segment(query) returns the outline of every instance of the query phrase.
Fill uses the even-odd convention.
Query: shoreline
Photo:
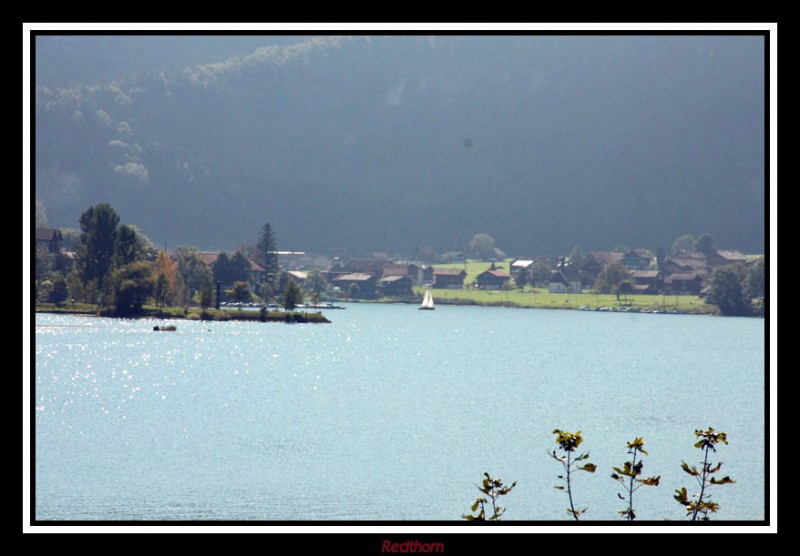
[[[75,309],[47,304],[36,304],[34,313],[66,314],[80,316],[117,318],[205,321],[220,321],[279,322],[286,323],[317,324],[332,323],[319,311],[313,313],[294,311],[296,312],[269,311],[262,317],[259,311],[224,310],[209,309],[205,311],[195,308],[184,310],[177,308],[169,308],[175,310],[144,309],[142,313],[135,315],[118,316],[109,308],[96,309],[92,310],[85,308]]]
[[[542,303],[525,304],[507,300],[489,301],[456,297],[443,297],[437,298],[434,291],[434,305],[451,306],[478,307],[499,307],[523,309],[574,310],[593,312],[609,312],[655,314],[672,314],[722,316],[715,305],[683,304],[659,304],[653,303],[645,304],[632,300],[627,303],[621,300],[613,303],[588,303],[593,300],[586,299],[587,303],[580,305],[565,302],[559,303]],[[340,299],[336,301],[342,303],[395,304],[418,305],[422,302],[421,298],[388,298],[366,299]],[[760,314],[752,316],[763,318]]]

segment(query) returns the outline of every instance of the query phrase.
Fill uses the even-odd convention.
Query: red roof
[[[466,275],[466,271],[462,269],[456,268],[434,268],[433,273],[434,276],[440,275],[441,276],[457,276],[463,273]]]
[[[504,271],[498,270],[487,270],[480,274],[483,274],[488,273],[496,277],[501,278],[506,278],[510,279],[512,276],[508,273]]]

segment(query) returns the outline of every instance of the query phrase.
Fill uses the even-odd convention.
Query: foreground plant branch
[[[517,482],[515,480],[510,486],[504,487],[501,479],[497,478],[492,478],[489,474],[485,472],[481,487],[478,487],[481,493],[489,497],[477,497],[471,508],[472,514],[461,515],[463,518],[469,521],[498,521],[506,509],[497,505],[498,498],[506,495],[516,486]],[[486,517],[486,506],[491,503],[492,516]]]
[[[566,490],[569,500],[569,507],[567,511],[576,521],[586,512],[588,508],[584,508],[580,511],[575,509],[573,497],[572,473],[578,470],[594,473],[596,469],[595,464],[587,462],[581,466],[577,463],[589,459],[589,453],[579,454],[573,458],[573,454],[577,448],[583,441],[581,431],[570,433],[556,429],[552,431],[556,436],[556,442],[563,455],[557,455],[557,451],[553,450],[552,455],[553,459],[560,462],[564,469],[564,475],[558,475],[558,478],[564,481],[567,487],[558,485],[554,488],[561,490]]]
[[[627,508],[618,512],[629,521],[633,521],[637,517],[633,505],[633,494],[642,486],[658,486],[660,480],[660,476],[644,478],[639,478],[642,472],[644,462],[640,455],[648,455],[648,453],[644,448],[644,441],[642,437],[637,437],[632,441],[627,443],[628,454],[632,455],[632,460],[624,462],[622,469],[618,467],[613,467],[614,473],[611,474],[611,478],[616,480],[625,487],[626,492],[624,495],[618,493],[618,497],[623,500],[627,500],[628,504]],[[641,457],[637,462],[637,456]]]
[[[700,470],[695,466],[690,466],[684,461],[681,465],[683,471],[695,478],[700,489],[699,494],[693,495],[690,500],[686,487],[675,491],[675,499],[687,509],[687,515],[691,515],[691,521],[698,520],[699,515],[701,520],[709,521],[709,513],[716,513],[719,509],[719,504],[712,501],[708,491],[711,486],[736,483],[728,476],[718,479],[712,476],[720,471],[723,462],[718,462],[715,467],[709,460],[709,453],[716,450],[717,444],[721,442],[728,445],[727,436],[725,432],[717,432],[709,426],[705,431],[695,430],[695,435],[700,439],[693,445],[703,451],[704,457]]]

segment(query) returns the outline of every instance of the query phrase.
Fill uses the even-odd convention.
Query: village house
[[[354,292],[353,297],[366,298],[374,298],[376,295],[376,287],[377,279],[373,274],[363,273],[351,273],[338,276],[331,281],[340,290],[343,295],[351,295],[351,292]]]
[[[548,292],[561,294],[566,293],[581,293],[583,288],[582,280],[578,272],[568,267],[559,267],[551,273],[548,283]]]
[[[466,277],[466,270],[455,268],[437,268],[433,270],[433,287],[440,289],[462,289],[464,280]]]
[[[391,275],[381,278],[378,282],[378,288],[380,293],[385,296],[396,297],[408,297],[412,295],[412,279],[408,276],[403,276]]]
[[[306,272],[302,271],[287,271],[287,274],[297,285],[302,287],[306,282],[308,276]]]
[[[738,264],[747,264],[747,257],[738,251],[732,250],[715,250],[709,254],[707,260],[710,267],[714,268],[727,265]]]
[[[708,265],[705,256],[693,256],[687,257],[685,253],[680,257],[668,257],[662,264],[661,269],[665,276],[677,273],[695,272],[704,275],[710,273],[710,269]]]
[[[663,277],[661,272],[657,270],[630,270],[630,276],[634,282],[634,293],[647,294],[654,294],[660,291]]]
[[[631,249],[623,255],[620,261],[624,266],[630,270],[645,270],[649,269],[654,259],[654,257],[647,250],[641,249]]]
[[[517,274],[521,271],[529,269],[533,265],[535,261],[533,258],[520,258],[512,260],[509,266],[511,276],[516,279]]]
[[[477,275],[476,280],[476,284],[479,289],[492,290],[499,290],[506,284],[510,283],[511,279],[511,275],[507,272],[499,270],[487,270]]]
[[[382,277],[397,276],[408,276],[413,285],[419,285],[430,284],[433,279],[433,268],[429,266],[424,266],[413,263],[388,263],[382,267]]]
[[[664,291],[676,295],[699,295],[703,285],[703,275],[696,272],[688,272],[686,273],[675,273],[665,277],[663,281],[664,287]]]
[[[36,228],[36,247],[46,247],[49,253],[57,253],[59,249],[59,242],[63,240],[62,234],[59,229],[41,228]]]

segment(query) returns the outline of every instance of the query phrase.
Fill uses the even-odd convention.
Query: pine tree
[[[83,282],[87,283],[92,280],[96,280],[98,287],[102,289],[105,281],[110,272],[115,251],[115,247],[119,217],[109,204],[100,204],[90,208],[80,216],[80,225],[82,232],[77,247],[77,266]]]
[[[269,223],[265,223],[261,230],[259,240],[256,247],[260,257],[260,262],[265,269],[266,279],[265,281],[273,285],[279,271],[278,264],[278,259],[277,248],[274,230]]]

